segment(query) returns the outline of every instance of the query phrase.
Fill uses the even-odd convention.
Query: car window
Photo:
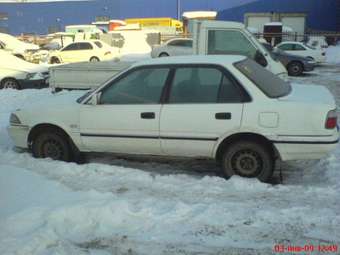
[[[242,33],[238,31],[218,30],[209,30],[208,35],[208,54],[231,54],[244,55],[250,58],[254,59],[256,54],[256,49],[246,37]]]
[[[302,51],[306,50],[304,47],[298,44],[295,44],[294,50],[298,51]]]
[[[285,96],[289,94],[291,90],[291,86],[290,83],[283,80],[278,77],[258,64],[254,61],[250,59],[246,59],[233,65],[241,72],[250,80],[266,95],[271,98],[277,98]]]
[[[241,102],[241,96],[233,81],[227,78],[221,71],[216,68],[204,67],[182,67],[176,69],[176,70],[169,97],[169,103],[173,104],[180,103],[207,103],[230,102]]]
[[[64,51],[69,51],[78,50],[78,43],[74,43],[70,44],[63,49],[61,50]]]
[[[276,46],[280,49],[286,51],[290,51],[294,50],[294,44],[281,44],[283,45]]]
[[[93,49],[93,47],[90,43],[82,42],[83,43],[78,43],[79,50],[89,50]]]
[[[188,46],[187,40],[175,40],[168,43],[169,46],[173,46],[186,47],[188,47],[187,44]]]
[[[162,92],[164,86],[169,72],[169,68],[146,68],[136,70],[116,82],[114,81],[102,91],[102,95],[100,100],[100,104],[159,104]]]
[[[102,48],[103,46],[101,42],[97,41],[93,42],[97,45],[95,46],[98,46],[98,48]]]

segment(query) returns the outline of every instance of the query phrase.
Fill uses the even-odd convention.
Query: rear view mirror
[[[254,60],[259,64],[264,67],[266,67],[268,65],[267,61],[265,57],[260,51],[256,51],[255,58]]]

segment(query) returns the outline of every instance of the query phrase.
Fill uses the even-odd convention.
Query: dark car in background
[[[289,54],[277,48],[273,48],[269,43],[262,43],[264,47],[268,50],[273,57],[281,62],[286,68],[290,76],[299,76],[303,74],[304,72],[308,72],[313,71],[316,64],[316,62],[307,58],[295,55]]]

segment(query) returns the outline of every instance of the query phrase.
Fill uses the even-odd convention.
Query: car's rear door
[[[164,67],[146,67],[132,70],[112,82],[101,91],[101,96],[99,104],[95,105],[82,105],[80,113],[80,125],[82,144],[90,151],[126,153],[147,154],[160,154],[159,123],[161,105],[160,102],[165,84],[169,73],[169,68]]]
[[[161,112],[160,125],[160,133],[162,150],[168,155],[185,156],[196,156],[211,157],[214,146],[219,138],[225,134],[234,132],[240,128],[244,98],[244,91],[228,71],[219,66],[201,65],[182,65],[175,68],[167,103],[163,105]]]
[[[91,44],[87,42],[81,42],[78,44],[79,49],[77,53],[79,61],[89,61],[91,57],[96,57],[96,53]]]

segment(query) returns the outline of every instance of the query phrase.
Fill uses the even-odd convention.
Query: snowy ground
[[[113,254],[272,254],[274,245],[281,244],[301,246],[308,244],[340,244],[340,147],[329,157],[320,161],[304,162],[294,162],[283,165],[284,185],[263,184],[257,181],[236,177],[226,180],[213,173],[217,168],[213,162],[199,161],[170,161],[166,159],[149,160],[144,158],[135,158],[113,157],[109,155],[89,155],[87,164],[79,165],[48,160],[34,159],[27,153],[14,151],[6,130],[9,114],[25,102],[32,102],[52,95],[46,90],[0,91],[0,100],[2,104],[0,111],[0,254],[38,255],[53,254],[63,255],[76,254],[104,255]],[[326,66],[318,68],[314,73],[292,79],[296,83],[320,84],[326,86],[331,90],[340,106],[340,66]]]

